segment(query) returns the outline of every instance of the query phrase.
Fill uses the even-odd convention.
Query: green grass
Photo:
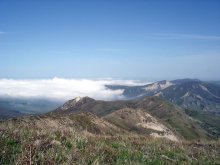
[[[201,143],[189,142],[177,143],[160,139],[153,139],[144,137],[112,136],[88,136],[86,137],[74,131],[61,129],[53,130],[46,130],[42,131],[37,128],[25,127],[27,128],[20,127],[18,132],[16,126],[8,125],[1,125],[0,147],[1,149],[0,156],[0,164],[33,164],[109,164],[114,164],[118,165],[129,164],[131,165],[136,164],[138,165],[147,164],[220,164],[220,142],[207,142]]]
[[[220,164],[220,141],[206,141],[196,142],[192,141],[174,142],[163,139],[154,139],[143,135],[120,133],[122,134],[106,134],[106,131],[102,134],[96,129],[94,123],[83,115],[79,115],[73,116],[59,116],[49,117],[45,116],[29,117],[0,122],[0,165],[11,165],[15,164],[19,165],[32,164],[46,165],[49,164],[71,164],[94,165],[98,164],[102,165],[111,165],[113,164],[120,165],[127,164],[125,165],[159,164],[164,165],[169,164]],[[95,119],[92,115],[90,119]]]
[[[197,111],[193,110],[185,110],[186,113],[193,118],[198,120],[200,125],[201,125],[202,129],[203,128],[214,137],[216,138],[220,137],[220,116],[218,115],[211,114],[206,112]]]

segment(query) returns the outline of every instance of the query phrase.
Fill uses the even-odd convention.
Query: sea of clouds
[[[76,79],[56,78],[51,79],[24,79],[20,80],[14,79],[0,79],[0,97],[8,97],[31,98],[45,98],[50,99],[67,100],[72,99],[78,96],[88,96],[97,99],[110,100],[117,99],[121,99],[123,98],[122,94],[124,90],[111,90],[105,87],[105,85],[122,85],[131,86],[144,85],[148,83],[147,81],[131,80],[108,79]]]

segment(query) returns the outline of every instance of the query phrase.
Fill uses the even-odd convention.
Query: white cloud
[[[36,80],[32,79],[26,80],[4,79],[0,79],[0,96],[21,97],[39,97],[53,99],[65,100],[72,99],[78,96],[88,96],[93,98],[98,99],[110,100],[118,98],[122,98],[123,90],[111,90],[105,87],[105,85],[141,85],[145,84],[144,82],[132,80],[125,80],[103,79],[98,79],[94,80],[86,79],[70,79],[56,78],[51,79],[40,79]]]

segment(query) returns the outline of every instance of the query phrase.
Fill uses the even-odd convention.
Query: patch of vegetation
[[[26,117],[5,121],[0,123],[0,165],[17,164],[17,165],[34,164],[78,164],[93,165],[97,164],[110,165],[114,164],[118,165],[125,164],[131,165],[136,164],[140,165],[145,164],[215,164],[220,164],[220,141],[202,141],[198,142],[190,141],[174,142],[163,139],[156,139],[137,134],[128,134],[124,133],[118,134],[114,134],[98,133],[93,128],[97,126],[92,122],[96,116],[89,114],[86,115],[80,114],[75,115],[59,116],[53,117],[49,116]],[[178,121],[170,120],[171,124],[179,123]]]
[[[90,113],[85,113],[87,114],[80,114],[72,115],[71,114],[70,119],[75,121],[77,123],[78,127],[80,127],[84,130],[86,130],[93,133],[100,133],[100,131],[97,127],[91,120]]]
[[[167,101],[163,101],[159,98],[152,97],[147,100],[146,100],[141,104],[141,108],[148,112],[153,116],[159,118],[161,122],[169,128],[175,133],[181,136],[185,139],[190,140],[194,140],[202,138],[206,139],[209,138],[206,131],[203,130],[199,124],[189,118],[189,116],[180,109],[174,105]]]
[[[101,164],[114,164],[118,165],[125,164],[170,164],[220,164],[220,144],[218,141],[214,142],[187,142],[178,143],[160,139],[153,139],[140,136],[141,137],[123,136],[85,136],[75,131],[60,129],[55,130],[49,129],[43,131],[36,127],[26,127],[20,126],[18,131],[16,123],[15,125],[3,123],[0,128],[0,146],[1,150],[0,155],[0,164],[17,164],[21,165],[28,164]]]
[[[0,164],[10,164],[14,162],[15,162],[16,158],[18,154],[21,154],[21,145],[19,141],[14,137],[9,136],[11,135],[1,133],[0,136],[1,134],[0,140],[1,138],[0,143],[0,149],[1,147],[0,156]]]
[[[84,138],[80,138],[76,140],[76,147],[80,150],[84,150],[85,149],[87,144],[87,140]]]
[[[198,123],[200,124],[202,128],[204,128],[207,132],[213,136],[213,137],[218,138],[220,137],[220,116],[218,115],[216,115],[205,112],[198,111],[186,109],[185,112],[190,116],[195,119],[199,121]]]

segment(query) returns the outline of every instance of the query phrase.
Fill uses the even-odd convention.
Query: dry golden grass
[[[96,125],[91,125],[91,120],[82,120],[78,123],[78,119],[83,119],[82,116],[65,116],[41,116],[27,117],[14,120],[10,120],[0,123],[0,164],[16,164],[20,165],[31,164],[109,164],[189,164],[220,164],[220,141],[204,141],[200,142],[196,141],[191,141],[173,142],[168,140],[146,137],[124,132],[120,134],[115,130],[110,127],[109,131],[113,131],[115,134],[107,132],[107,126],[104,133],[97,131],[100,127],[85,129],[87,126],[96,127]],[[90,116],[94,120],[94,115]],[[80,128],[78,124],[82,125]]]

